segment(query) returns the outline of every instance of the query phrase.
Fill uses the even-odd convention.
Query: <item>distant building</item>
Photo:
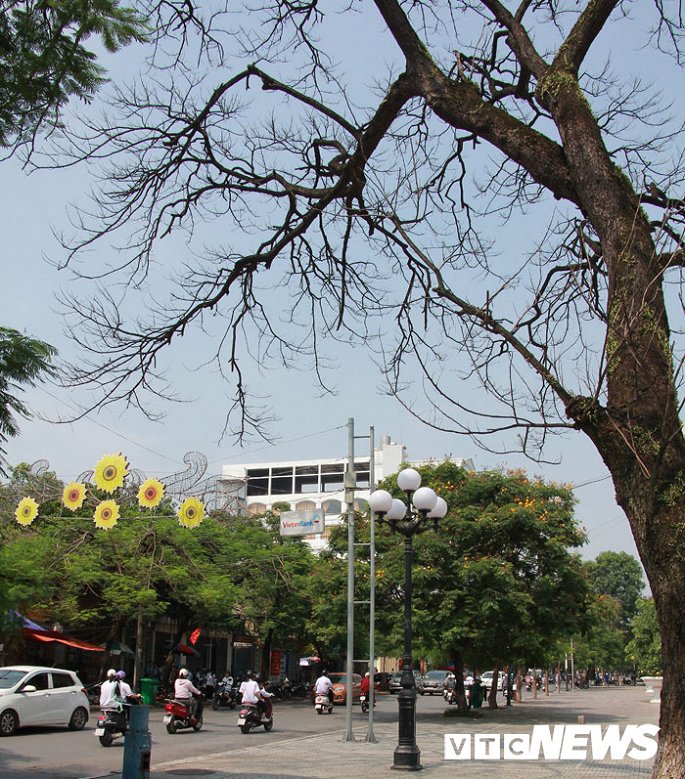
[[[224,491],[234,496],[248,514],[258,515],[270,510],[277,504],[287,504],[292,511],[305,511],[321,509],[325,516],[326,529],[339,524],[345,511],[344,473],[347,467],[347,457],[339,458],[284,461],[267,463],[232,464],[223,466],[220,481]],[[369,495],[378,483],[399,470],[402,464],[408,462],[404,445],[391,442],[390,436],[382,436],[379,447],[374,449],[374,472],[376,485],[370,483],[370,454],[355,456],[356,485],[355,498],[355,507],[362,511],[366,510]],[[316,551],[326,545],[327,532],[304,537]],[[470,470],[474,469],[471,459],[455,459],[456,463]],[[431,461],[422,461],[414,465],[426,464]]]

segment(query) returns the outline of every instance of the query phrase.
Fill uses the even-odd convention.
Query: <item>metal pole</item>
[[[375,694],[374,684],[375,674],[375,556],[375,514],[369,510],[370,534],[369,554],[370,564],[369,573],[370,577],[369,612],[369,668],[370,680],[368,697],[369,701],[368,726],[366,738],[366,742],[377,743],[377,739],[374,734],[373,729]],[[375,430],[373,426],[369,427],[370,448],[369,481],[370,490],[375,489]]]
[[[151,743],[151,734],[148,728],[150,706],[139,705],[130,707],[128,728],[125,736],[122,773],[122,779],[149,779],[150,773]]]
[[[346,729],[342,741],[355,741],[352,729],[352,690],[354,647],[354,491],[356,484],[356,476],[354,468],[354,418],[349,418],[348,423],[348,466],[345,475],[345,496],[347,507],[348,529],[348,570],[347,593],[347,648],[346,671],[347,682],[346,703]]]
[[[399,716],[399,726],[398,743],[394,752],[394,759],[392,769],[421,770],[420,757],[420,750],[416,742],[416,690],[412,664],[412,582],[413,540],[412,533],[409,528],[405,538],[404,593],[404,645],[403,666],[401,680],[402,688],[398,694]]]

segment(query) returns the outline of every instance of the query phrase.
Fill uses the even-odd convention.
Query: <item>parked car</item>
[[[0,736],[12,736],[19,727],[31,726],[66,725],[73,730],[82,730],[89,719],[89,703],[84,686],[74,672],[56,668],[22,665],[0,667]]]
[[[388,689],[390,693],[397,694],[402,689],[401,680],[402,672],[396,672],[392,674]],[[422,676],[418,670],[414,670],[413,672],[415,680],[417,694],[424,695],[425,691]]]
[[[445,681],[449,672],[445,670],[434,670],[428,672],[424,675],[422,680],[424,692],[431,695],[437,694],[441,695],[445,687]]]
[[[347,687],[347,674],[344,672],[331,672],[328,675],[333,685],[333,704],[342,704],[346,703]],[[352,680],[352,696],[353,702],[358,701],[361,694],[361,675],[353,673]]]
[[[480,675],[481,682],[484,687],[489,690],[491,689],[493,681],[494,673],[493,671],[485,671]],[[498,672],[497,688],[498,692],[503,690],[503,676],[502,671]]]

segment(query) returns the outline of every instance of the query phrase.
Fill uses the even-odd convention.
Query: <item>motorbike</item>
[[[361,709],[362,713],[368,713],[369,709],[369,703],[367,695],[362,694],[360,697],[360,701]],[[374,709],[376,705],[376,701],[374,696]]]
[[[262,716],[261,712],[257,704],[249,704],[243,704],[239,714],[238,725],[242,733],[245,734],[258,727],[263,726],[266,732],[272,731],[273,723],[273,714],[267,718]]]
[[[121,710],[106,709],[102,711],[98,717],[94,733],[99,739],[100,743],[103,747],[107,747],[111,746],[114,740],[125,735],[127,729],[128,719],[126,710],[122,706]]]
[[[129,709],[131,705],[139,705],[141,701],[138,695],[127,696],[125,703],[122,701],[118,709],[103,709],[98,717],[95,730],[94,735],[98,737],[102,746],[107,747],[111,746],[115,739],[120,737],[124,737],[127,730],[129,715]]]
[[[193,716],[191,713],[191,707],[187,704],[178,699],[165,699],[165,715],[163,721],[169,734],[174,734],[181,729],[191,728],[198,732],[202,728],[203,724],[203,706],[202,699],[197,699],[197,707]]]
[[[325,713],[332,714],[333,710],[333,704],[331,700],[328,695],[322,694],[320,695],[316,695],[315,700],[315,709],[320,716]]]
[[[240,701],[240,698],[237,687],[231,687],[227,684],[219,683],[212,699],[212,709],[217,710],[224,706],[233,709],[237,706]]]

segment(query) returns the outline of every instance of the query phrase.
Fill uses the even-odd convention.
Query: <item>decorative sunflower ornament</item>
[[[194,497],[189,497],[184,500],[177,513],[181,525],[188,528],[193,528],[201,523],[205,513],[205,509],[203,503],[198,499]]]
[[[62,502],[64,506],[72,511],[76,511],[82,507],[86,493],[86,488],[84,484],[80,482],[72,482],[65,486],[62,495]]]
[[[26,526],[32,523],[38,514],[38,505],[34,499],[30,497],[24,497],[19,503],[15,511],[15,516],[18,523],[22,525]]]
[[[149,479],[142,483],[139,489],[137,497],[140,506],[146,508],[154,508],[159,505],[164,495],[164,485],[159,481],[155,479]]]
[[[101,502],[96,508],[93,519],[96,527],[102,529],[110,529],[116,524],[119,517],[119,505],[113,500],[107,500]]]
[[[124,455],[120,453],[115,455],[106,455],[96,464],[93,477],[96,485],[99,489],[111,494],[116,490],[123,486],[125,476],[128,475],[128,463]]]

